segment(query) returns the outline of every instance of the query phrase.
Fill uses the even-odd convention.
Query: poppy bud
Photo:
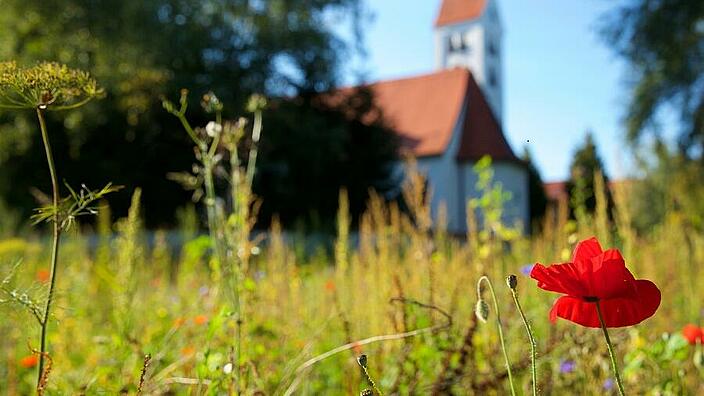
[[[515,275],[511,274],[506,279],[507,284],[510,289],[515,290],[516,290],[517,284],[517,278]]]
[[[482,299],[480,299],[477,303],[475,309],[475,314],[478,319],[483,322],[486,323],[488,319],[489,315],[489,307],[487,303]]]
[[[366,368],[367,366],[367,357],[364,353],[357,358],[358,363],[361,367]]]

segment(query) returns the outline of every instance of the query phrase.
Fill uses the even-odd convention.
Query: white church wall
[[[522,225],[526,231],[530,221],[529,208],[528,172],[524,167],[512,162],[500,162],[495,164],[495,180],[502,183],[503,188],[507,191],[511,192],[511,200],[506,204],[504,212],[504,218],[509,224],[513,224],[518,220]]]
[[[460,199],[460,189],[458,171],[458,164],[456,160],[456,154],[460,145],[462,123],[464,119],[466,106],[463,104],[461,113],[452,134],[452,137],[445,152],[440,156],[418,158],[418,169],[425,174],[432,192],[431,207],[431,212],[434,222],[437,222],[440,207],[444,204],[447,214],[447,229],[451,232],[465,232],[465,220],[463,214],[462,203]]]
[[[526,227],[529,222],[529,208],[528,177],[527,170],[523,167],[516,163],[499,161],[492,163],[494,174],[494,182],[501,183],[503,190],[511,193],[511,198],[504,206],[503,220],[506,224],[513,225],[519,222],[523,226],[523,230],[526,231]],[[477,176],[473,169],[475,162],[465,162],[460,165],[459,172],[462,177],[462,183],[465,187],[464,202],[464,208],[470,199],[479,197],[482,192],[476,191]]]
[[[454,173],[453,166],[444,160],[443,156],[436,156],[434,157],[426,157],[418,159],[418,168],[421,173],[425,175],[428,185],[432,192],[431,201],[431,214],[435,225],[437,221],[440,208],[443,204],[449,213],[453,204],[449,201],[450,193],[454,188],[450,175]]]

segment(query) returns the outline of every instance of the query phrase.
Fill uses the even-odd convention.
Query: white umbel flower
[[[212,121],[207,124],[205,129],[208,136],[213,137],[214,137],[222,132],[222,125],[219,124],[215,122]]]

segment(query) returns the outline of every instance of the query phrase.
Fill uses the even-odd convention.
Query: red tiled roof
[[[489,154],[495,160],[518,160],[507,143],[502,131],[480,89],[468,69],[456,68],[415,77],[377,82],[365,87],[373,95],[373,103],[380,112],[381,122],[401,136],[401,146],[417,157],[441,155],[446,151],[463,111],[466,115],[462,125],[460,146],[457,155],[457,160],[475,160]],[[323,100],[332,105],[343,100],[355,88],[343,88]],[[376,114],[369,113],[362,118],[363,122],[371,124],[377,120]]]
[[[546,198],[550,201],[558,202],[564,200],[568,200],[569,196],[567,189],[567,181],[558,181],[556,182],[547,182],[543,184],[543,187],[545,192]]]
[[[443,0],[438,16],[435,22],[435,26],[442,26],[461,22],[472,19],[478,18],[483,12],[486,7],[487,0]]]
[[[461,69],[453,69],[415,77],[396,80],[378,82],[370,86],[375,104],[380,110],[385,124],[400,135],[404,147],[419,157],[443,154],[449,143],[461,112],[469,77],[469,72]]]
[[[476,81],[470,76],[467,88],[466,116],[463,121],[461,142],[457,155],[459,161],[472,160],[477,160],[486,155],[490,155],[493,160],[500,160],[521,162],[511,149],[500,126]]]

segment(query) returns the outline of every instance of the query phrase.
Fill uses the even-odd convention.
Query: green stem
[[[615,354],[613,348],[602,314],[599,302],[597,300],[595,303],[598,316],[601,326],[607,345],[608,351],[610,356],[612,367],[619,391],[620,396],[625,396],[624,388],[622,382],[619,372]]]
[[[38,370],[38,375],[37,384],[40,385],[41,380],[44,368],[44,361],[47,348],[47,344],[46,339],[51,305],[54,295],[54,291],[56,280],[56,274],[61,230],[59,222],[59,187],[57,174],[47,130],[42,109],[37,108],[37,114],[40,126],[43,144],[45,149],[47,161],[50,173],[52,185],[52,203],[54,208],[53,223],[53,237],[50,270],[50,285],[42,320],[41,325],[41,343]]]
[[[525,315],[521,306],[515,289],[511,288],[512,295],[516,306],[527,332],[528,337],[530,341],[531,351],[531,363],[532,385],[532,392],[534,396],[537,396],[537,379],[536,356],[536,342],[533,335],[532,330],[528,321]]]
[[[242,316],[240,304],[239,275],[239,268],[235,268],[232,272],[227,261],[227,253],[225,249],[225,242],[221,239],[220,234],[223,230],[224,224],[220,221],[215,204],[216,200],[212,164],[212,156],[207,152],[202,152],[204,164],[204,181],[206,192],[206,204],[210,237],[213,243],[218,263],[216,267],[218,274],[216,274],[224,287],[223,291],[233,304],[233,308],[237,315],[236,342],[237,346],[235,354],[235,367],[234,371],[237,390],[236,394],[241,394],[240,381],[241,331],[241,321]]]
[[[484,281],[488,284],[491,295],[493,300],[496,313],[496,319],[498,331],[499,336],[503,354],[507,371],[508,379],[512,396],[516,396],[516,392],[514,386],[512,372],[508,355],[503,334],[502,326],[499,308],[497,299],[491,282],[487,276],[482,276],[479,280],[477,284],[477,290],[478,298],[481,299],[481,282]]]
[[[362,369],[368,383],[374,390],[378,396],[384,396],[383,392],[380,389],[376,384],[374,380],[371,377],[366,366],[362,366]]]
[[[255,171],[258,152],[258,143],[261,135],[262,125],[262,116],[260,111],[256,111],[254,117],[254,122],[252,136],[252,144],[250,150],[247,167],[246,173],[246,177],[247,187],[251,190]]]

